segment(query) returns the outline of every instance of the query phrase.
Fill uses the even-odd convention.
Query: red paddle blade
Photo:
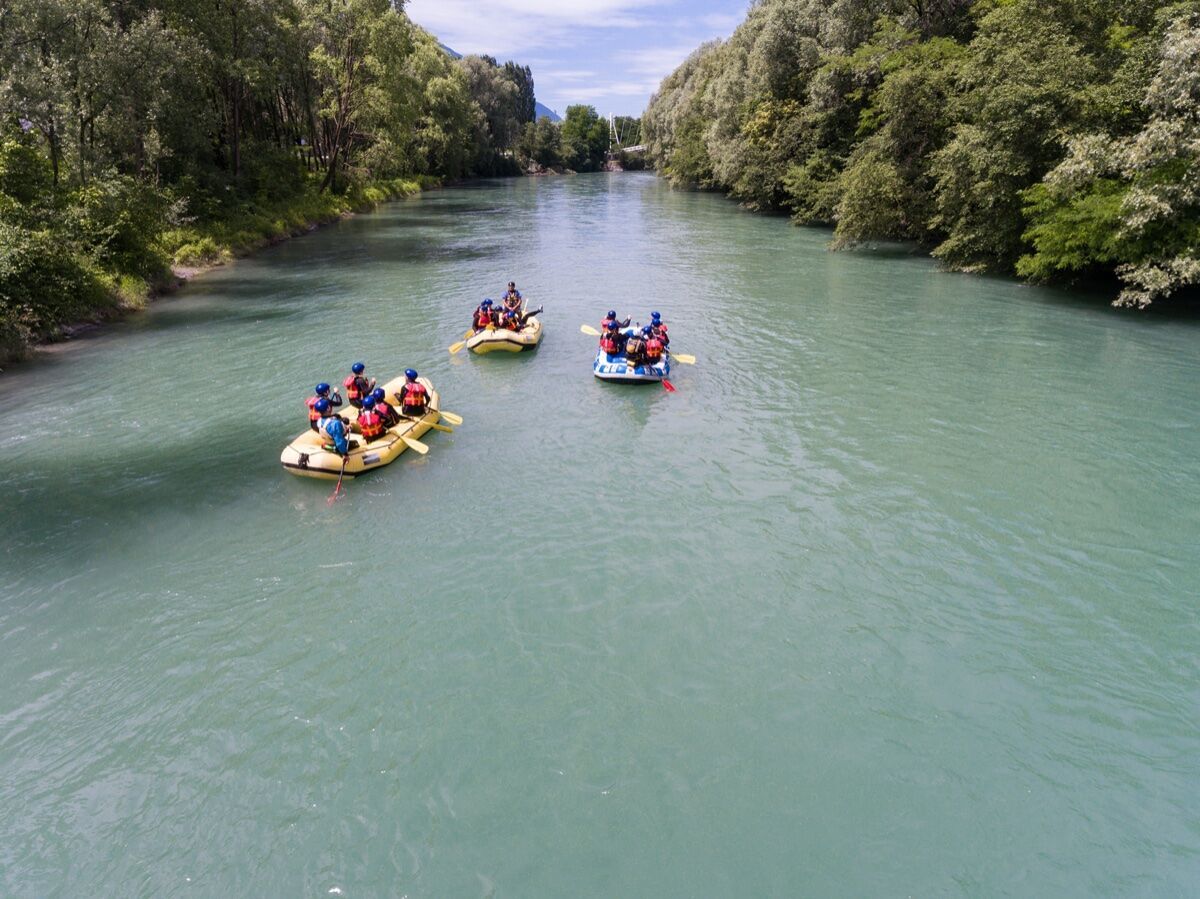
[[[670,381],[663,377],[662,383],[667,392],[673,393],[676,392],[676,389]]]

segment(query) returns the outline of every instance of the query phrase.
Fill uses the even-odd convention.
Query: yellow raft
[[[500,328],[478,331],[466,341],[466,346],[469,350],[478,354],[485,354],[493,352],[520,352],[534,349],[541,341],[543,328],[539,318],[531,316],[522,330],[518,332]]]
[[[404,438],[418,439],[440,421],[440,396],[427,379],[422,376],[419,380],[429,393],[429,407],[424,417],[414,420],[402,419],[398,424],[370,443],[365,443],[359,434],[347,435],[352,447],[346,462],[345,477],[352,478],[391,463],[408,448]],[[285,469],[295,475],[336,481],[342,470],[342,458],[336,452],[323,448],[330,443],[327,437],[309,429],[292,441],[283,451],[280,458]],[[406,381],[403,376],[383,385],[389,403],[394,404],[398,411],[397,394]],[[352,421],[357,411],[352,407],[345,407],[339,411]]]

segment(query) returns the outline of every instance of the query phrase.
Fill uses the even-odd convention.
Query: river
[[[213,272],[141,315],[0,377],[0,894],[15,896],[1158,896],[1194,894],[1200,876],[1200,319],[1114,313],[1099,299],[938,271],[930,260],[900,251],[827,253],[828,234],[745,212],[720,197],[674,191],[648,174],[522,180],[444,190],[385,207]],[[379,377],[417,367],[466,424],[425,438],[431,449],[350,484],[347,498],[328,507],[331,484],[284,474],[278,452],[305,424],[303,403],[315,381],[341,379],[359,358]],[[594,341],[578,331],[611,307],[642,320],[661,309],[678,349],[700,360],[672,372],[676,390],[601,384],[590,375]],[[512,278],[546,312],[544,346],[520,357],[450,357],[474,303]]]

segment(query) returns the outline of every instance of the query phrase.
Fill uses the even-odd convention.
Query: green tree
[[[565,165],[577,171],[595,171],[602,167],[608,145],[609,130],[607,122],[600,118],[594,107],[586,105],[568,106],[561,128],[562,155]]]
[[[536,121],[526,124],[518,142],[517,151],[518,158],[526,168],[532,163],[548,168],[563,165],[560,126],[547,117],[542,117]]]
[[[984,16],[962,71],[963,92],[961,119],[948,145],[935,156],[931,173],[936,177],[933,225],[946,235],[933,254],[951,267],[964,270],[1010,270],[1023,248],[1024,217],[1020,193],[1038,181],[1064,154],[1063,134],[1081,114],[1083,91],[1094,76],[1093,64],[1083,53],[1078,41],[1056,20],[1045,13],[1039,0],[1016,0]]]
[[[1127,136],[1085,135],[1072,141],[1068,157],[1025,195],[1031,225],[1026,236],[1033,248],[1017,265],[1020,274],[1041,280],[1105,267],[1114,268],[1127,284],[1116,304],[1142,308],[1183,288],[1200,283],[1200,15],[1183,9],[1161,32],[1158,67],[1143,99],[1150,116],[1138,133]]]
[[[840,180],[836,220],[835,246],[840,247],[871,239],[908,239],[924,242],[930,240],[934,178],[931,168],[932,156],[945,146],[954,123],[950,109],[957,95],[957,80],[968,51],[961,45],[945,37],[920,41],[918,33],[899,30],[886,21],[872,48],[883,50],[882,81],[860,116],[857,136],[862,139],[851,155]]]
[[[504,64],[504,76],[516,87],[517,93],[514,114],[517,121],[522,127],[527,123],[533,123],[536,119],[536,108],[535,85],[532,72],[529,66],[523,66],[513,61],[509,61]]]

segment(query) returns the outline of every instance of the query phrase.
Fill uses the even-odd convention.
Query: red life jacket
[[[379,414],[373,411],[363,411],[358,416],[357,421],[363,437],[368,441],[375,439],[382,435],[385,431],[385,427],[382,419]]]
[[[652,332],[653,336],[659,339],[665,343],[667,338],[667,326],[661,324],[656,326],[651,325],[653,330]]]
[[[309,412],[308,412],[310,422],[318,422],[322,415],[315,410],[315,406],[318,400],[323,397],[314,396],[309,398],[306,402]]]
[[[384,422],[386,427],[388,423],[396,421],[399,417],[395,410],[388,403],[381,401],[376,401],[375,408],[376,412],[380,415]]]
[[[615,319],[605,318],[601,323],[601,331],[604,332],[608,330],[612,325],[619,324]]]
[[[347,391],[347,400],[357,400],[362,398],[365,394],[369,385],[364,377],[357,375],[352,375],[343,381]]]
[[[606,332],[601,338],[599,346],[601,350],[608,354],[615,354],[617,351],[616,341],[614,337],[611,333]]]
[[[491,314],[481,309],[476,311],[475,322],[476,330],[485,330],[491,323]]]
[[[663,353],[663,345],[657,336],[652,335],[645,345],[645,353],[647,358],[651,360],[657,360],[661,358]]]
[[[402,389],[402,405],[405,410],[414,409],[424,410],[428,402],[428,395],[425,386],[418,382],[407,382]]]

